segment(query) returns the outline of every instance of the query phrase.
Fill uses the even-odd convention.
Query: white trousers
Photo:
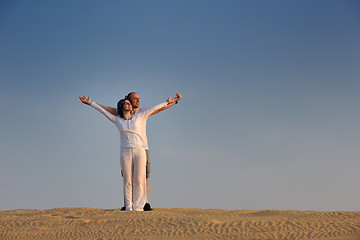
[[[132,210],[137,211],[143,211],[143,208],[146,202],[146,156],[145,149],[127,148],[122,148],[120,156],[121,167],[123,176],[124,192],[125,205],[127,212]]]

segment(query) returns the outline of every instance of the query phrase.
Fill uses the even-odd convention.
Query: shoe
[[[146,203],[144,206],[144,211],[152,211],[153,209],[151,207],[149,203]]]
[[[126,209],[126,207],[124,205],[121,209],[121,211],[125,211]]]

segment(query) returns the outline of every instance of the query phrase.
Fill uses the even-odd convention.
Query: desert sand
[[[161,208],[148,212],[123,212],[118,209],[68,208],[57,208],[48,210],[29,210],[25,209],[6,211],[0,211],[0,239],[108,239],[246,239],[305,239],[360,240],[360,212],[325,212],[313,211],[235,210],[178,208],[170,209]]]

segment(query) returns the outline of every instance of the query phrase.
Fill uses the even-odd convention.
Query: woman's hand
[[[89,96],[88,97],[87,99],[85,96],[80,97],[82,96],[79,96],[80,101],[84,103],[84,104],[91,105],[92,103],[92,102]]]

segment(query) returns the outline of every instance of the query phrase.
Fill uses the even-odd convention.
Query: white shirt
[[[147,120],[148,118],[146,120],[141,122],[141,126],[139,134],[141,135],[144,142],[145,149],[149,149],[147,138],[146,129]],[[137,113],[141,113],[147,110],[146,108],[138,108],[134,115],[139,114]],[[148,116],[149,117],[151,114]]]
[[[146,123],[148,118],[153,112],[166,106],[168,102],[165,102],[150,108],[142,108],[137,110],[137,111],[130,120],[125,120],[119,116],[115,116],[98,105],[94,102],[90,105],[97,110],[102,113],[111,121],[116,125],[119,131],[121,143],[120,148],[127,148],[129,147],[134,148],[141,148],[148,149],[148,146],[146,132]]]

